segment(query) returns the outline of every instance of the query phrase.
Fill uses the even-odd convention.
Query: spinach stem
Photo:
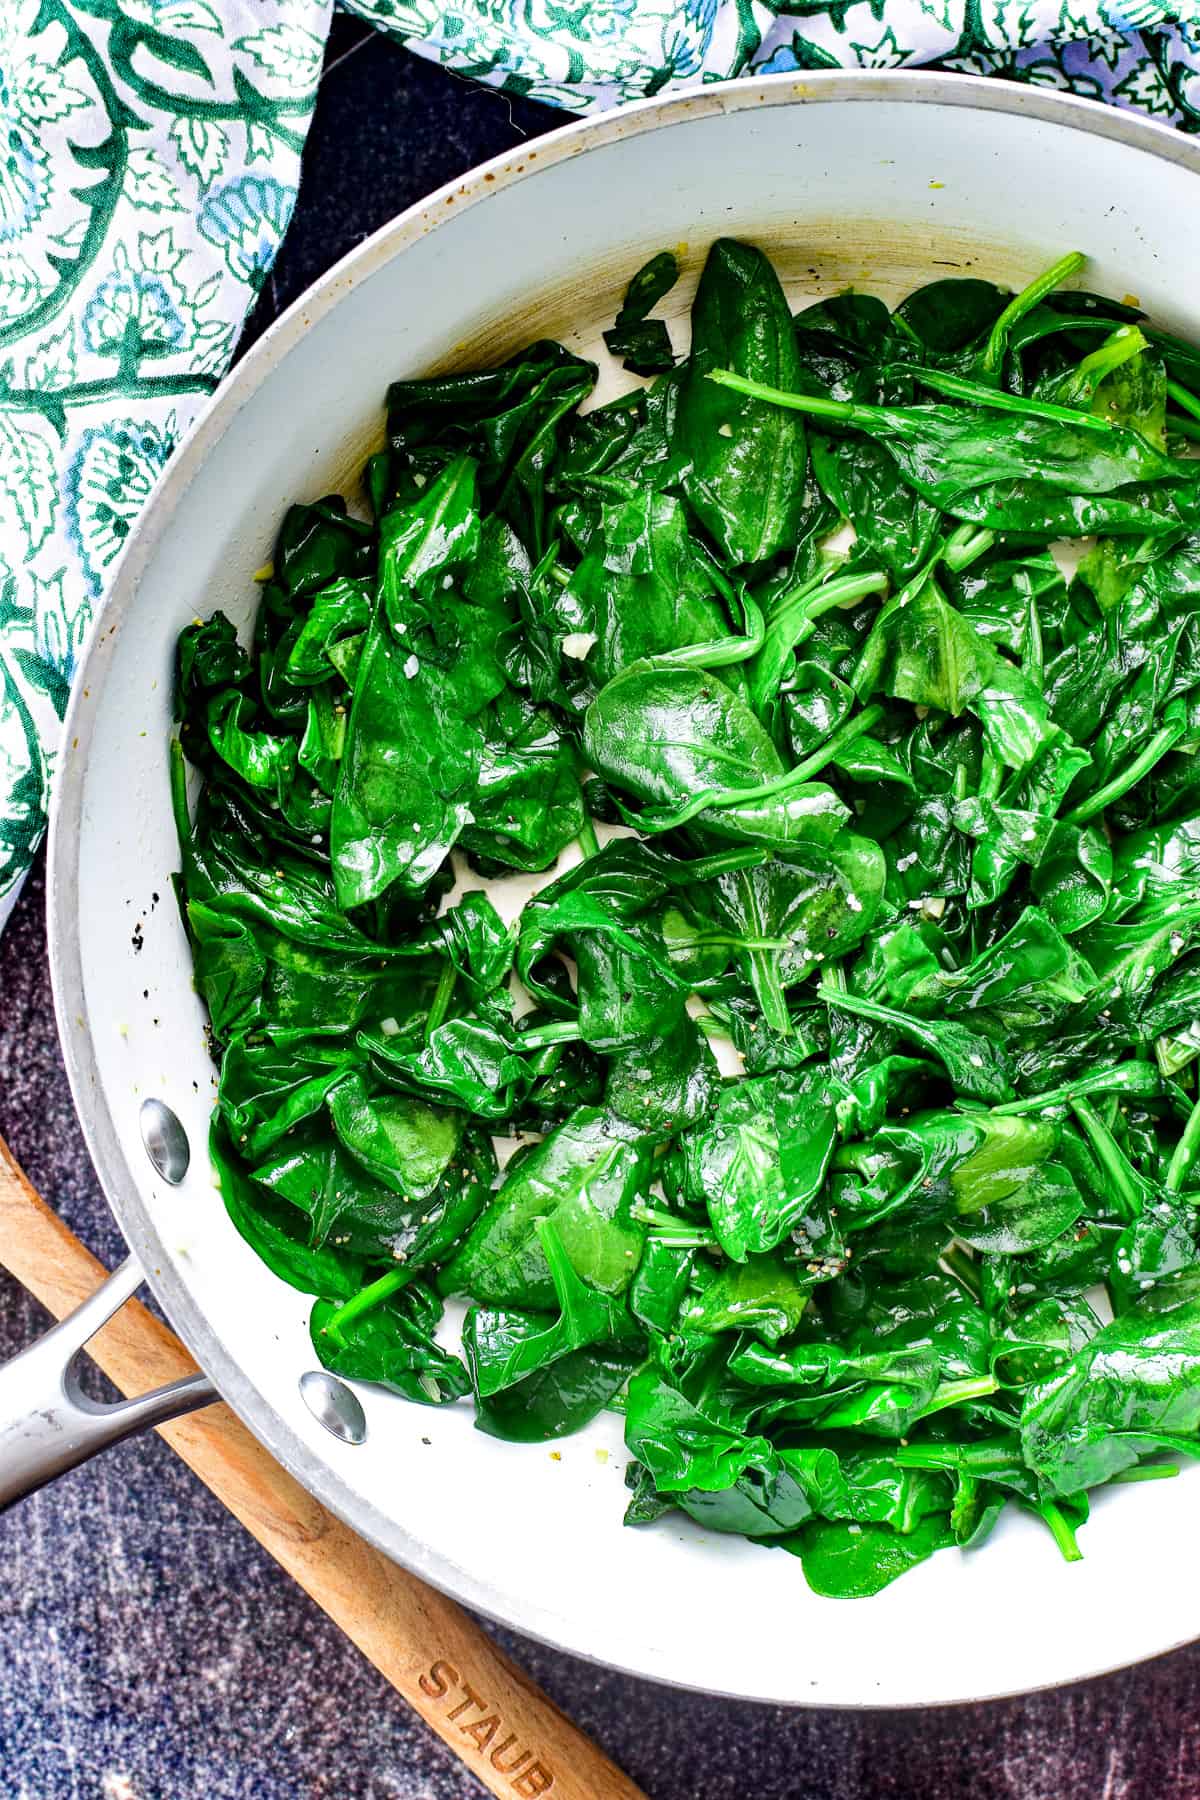
[[[817,989],[819,997],[829,1005],[849,1012],[870,1021],[891,1025],[916,1037],[919,1041],[936,1039],[937,1031],[936,1022],[915,1018],[901,1011],[847,990],[836,989],[824,978]]]
[[[995,533],[991,530],[968,523],[960,526],[946,539],[941,554],[941,559],[953,572],[961,571],[992,547],[995,541]]]
[[[817,619],[834,608],[849,605],[874,593],[886,593],[888,578],[885,572],[878,571],[829,577],[823,574],[785,593],[772,609],[764,643],[750,674],[750,701],[755,710],[760,711],[776,694],[786,671],[791,653],[815,632]]]
[[[796,625],[793,646],[812,634],[817,618],[837,607],[845,606],[887,588],[888,577],[885,571],[869,571],[822,578],[786,593],[772,610],[769,629],[771,637],[787,635]]]
[[[1110,1484],[1127,1484],[1172,1478],[1180,1474],[1181,1466],[1176,1463],[1149,1463],[1136,1465],[1108,1477]]]
[[[1003,766],[989,745],[985,745],[982,763],[978,798],[986,801],[995,800],[999,795],[1003,782]]]
[[[1136,326],[1125,325],[1120,327],[1108,336],[1098,348],[1084,357],[1075,370],[1070,380],[1085,383],[1090,397],[1105,377],[1150,347],[1148,341]]]
[[[942,1267],[958,1284],[972,1301],[979,1302],[982,1292],[979,1270],[974,1260],[963,1247],[953,1241],[943,1252],[939,1260]]]
[[[638,1199],[631,1208],[629,1216],[636,1223],[644,1224],[658,1236],[679,1248],[696,1248],[717,1249],[717,1241],[713,1232],[673,1213]]]
[[[832,1170],[840,1172],[851,1172],[869,1175],[872,1152],[868,1143],[840,1144],[834,1151],[829,1165]]]
[[[1043,687],[1044,665],[1044,645],[1040,613],[1035,599],[1031,595],[1028,615],[1022,636],[1021,653],[1021,669],[1032,678],[1039,689]]]
[[[595,856],[599,853],[599,844],[592,816],[587,812],[585,803],[584,820],[578,835],[578,842],[585,859]]]
[[[1168,429],[1173,431],[1178,435],[1192,441],[1200,441],[1200,419],[1195,419],[1182,414],[1170,414],[1167,419],[1166,424]]]
[[[992,326],[982,361],[983,368],[989,375],[997,372],[1005,355],[1009,335],[1014,325],[1046,296],[1083,268],[1087,260],[1083,253],[1075,251],[1066,254],[1033,280],[1009,302]]]
[[[866,732],[885,715],[880,705],[871,705],[845,723],[813,754],[784,775],[748,788],[706,789],[693,796],[669,813],[655,813],[651,808],[639,816],[632,815],[645,831],[662,832],[679,828],[702,812],[713,809],[728,809],[775,797],[801,786],[851,742]]]
[[[899,1466],[920,1469],[950,1469],[985,1477],[1021,1464],[1020,1448],[1000,1442],[980,1441],[968,1444],[937,1444],[901,1445],[895,1450],[894,1459]]]
[[[1072,1110],[1094,1149],[1102,1170],[1111,1180],[1124,1217],[1130,1221],[1141,1212],[1141,1195],[1130,1164],[1109,1129],[1088,1099],[1077,1094],[1071,1100]]]
[[[782,951],[791,947],[791,940],[787,938],[737,935],[732,933],[712,932],[707,933],[703,932],[688,940],[684,948],[689,951],[695,948],[723,948],[759,951]]]
[[[724,874],[761,866],[769,860],[769,853],[758,848],[746,847],[716,852],[709,856],[690,860],[681,865],[690,882],[708,881]]]
[[[921,413],[921,408],[879,406],[790,392],[741,376],[730,370],[711,370],[706,377],[721,386],[749,397],[813,416],[838,420],[851,426],[903,428],[910,412]],[[892,366],[897,374],[910,375],[935,392],[981,407],[1045,420],[1069,423],[1081,429],[1108,434],[1116,429],[1110,421],[1078,409],[1025,399],[919,365],[899,364]]]
[[[1168,378],[1166,385],[1166,394],[1181,410],[1200,422],[1200,400],[1181,384]]]
[[[425,1034],[427,1041],[444,1020],[457,982],[458,970],[448,957],[443,963],[438,982],[426,1019]]]
[[[747,946],[751,979],[767,1025],[784,1038],[791,1035],[791,1020],[776,956],[761,949]],[[739,872],[735,879],[744,917],[763,926],[758,895],[746,872]]]
[[[169,753],[169,772],[172,812],[181,855],[186,857],[190,849],[192,840],[192,828],[187,797],[187,770],[181,742],[176,736],[170,740]]]
[[[1033,1508],[1049,1528],[1066,1562],[1082,1561],[1082,1554],[1077,1543],[1074,1529],[1060,1507],[1054,1501],[1041,1501]]]
[[[580,1041],[582,1035],[577,1020],[562,1020],[531,1027],[526,1032],[518,1028],[517,1045],[520,1050],[525,1051]]]
[[[1013,1116],[1071,1102],[1087,1095],[1112,1091],[1131,1093],[1139,1097],[1149,1097],[1161,1091],[1161,1083],[1154,1065],[1135,1061],[1104,1068],[1057,1087],[995,1106],[990,1110],[996,1115]],[[1132,1071],[1145,1070],[1144,1076],[1132,1078]]]
[[[341,1334],[345,1327],[380,1304],[411,1280],[411,1272],[403,1267],[390,1270],[346,1301],[330,1316],[320,1335],[330,1336],[340,1346],[344,1341]]]
[[[830,418],[851,424],[864,414],[874,419],[882,409],[862,406],[857,403],[779,389],[726,369],[716,369],[708,372],[706,378],[721,386],[744,395],[814,416]]]
[[[929,1402],[915,1417],[923,1420],[943,1410],[969,1400],[988,1397],[998,1391],[999,1384],[996,1378],[990,1374],[956,1379],[941,1383]]]
[[[1101,811],[1136,785],[1187,732],[1187,723],[1184,718],[1170,725],[1165,725],[1157,731],[1143,750],[1127,767],[1074,809],[1063,817],[1062,823],[1071,826],[1085,825]]]
[[[804,781],[824,767],[852,742],[869,732],[885,715],[882,705],[873,704],[866,707],[858,714],[845,722],[828,738],[826,742],[794,768],[789,779],[798,784]]]
[[[1177,1143],[1166,1174],[1164,1185],[1168,1192],[1177,1193],[1185,1187],[1200,1148],[1200,1099],[1198,1099],[1189,1116],[1182,1135]]]
[[[1067,423],[1090,430],[1108,432],[1114,429],[1111,421],[1071,406],[1023,398],[941,371],[914,364],[891,365],[896,373],[909,376],[932,392],[976,406],[1023,416]]]
[[[757,603],[747,591],[743,590],[740,596],[744,617],[744,635],[716,641],[687,645],[648,659],[654,666],[665,667],[715,668],[731,666],[748,660],[761,650],[767,632],[763,614]]]

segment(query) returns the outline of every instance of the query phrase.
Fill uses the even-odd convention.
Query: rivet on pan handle
[[[211,1403],[218,1395],[207,1377],[198,1373],[137,1398],[110,1404],[93,1401],[81,1391],[77,1358],[84,1345],[143,1284],[143,1269],[130,1257],[76,1310],[34,1344],[0,1367],[0,1511],[31,1493],[103,1449],[141,1431]]]

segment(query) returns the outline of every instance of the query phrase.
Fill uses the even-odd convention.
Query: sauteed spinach
[[[1039,1515],[1068,1559],[1097,1486],[1174,1474],[1200,1428],[1200,463],[1180,453],[1200,432],[1200,354],[1073,281],[1084,259],[1069,255],[1020,295],[972,278],[938,279],[890,309],[853,291],[791,313],[773,268],[755,247],[722,240],[707,255],[683,360],[654,310],[679,273],[666,252],[636,274],[608,346],[651,382],[583,414],[597,370],[556,343],[539,342],[498,369],[393,384],[386,447],[366,465],[364,519],[336,495],[286,512],[247,646],[219,612],[179,637],[173,782],[182,860],[178,889],[219,1069],[212,1147],[231,1220],[276,1275],[313,1297],[312,1346],[325,1366],[436,1406],[470,1398],[483,1432],[545,1443],[612,1406],[624,1413],[632,1524],[671,1512],[794,1551],[820,1594],[866,1596],[944,1545],[978,1546],[1009,1503]],[[447,1296],[468,1298],[461,1358],[436,1338]],[[485,883],[535,874],[507,924]],[[191,818],[184,758],[203,778]]]

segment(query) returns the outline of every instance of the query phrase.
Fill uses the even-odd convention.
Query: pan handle
[[[92,1401],[81,1390],[77,1364],[84,1345],[133,1294],[145,1279],[139,1263],[131,1256],[82,1304],[35,1343],[0,1367],[0,1512],[108,1446],[212,1402],[219,1396],[204,1374],[192,1375],[138,1398],[111,1404]]]

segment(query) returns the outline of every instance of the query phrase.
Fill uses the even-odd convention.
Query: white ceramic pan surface
[[[733,83],[572,126],[442,191],[364,244],[289,312],[241,363],[171,463],[135,534],[95,632],[68,719],[52,837],[50,915],[59,1023],[76,1101],[107,1196],[171,1320],[223,1394],[274,1453],[328,1506],[403,1564],[483,1612],[576,1653],[672,1683],[776,1702],[866,1706],[953,1702],[1062,1682],[1160,1652],[1200,1633],[1200,1567],[1191,1551],[1200,1473],[1103,1495],[1083,1536],[1086,1561],[1068,1567],[1037,1522],[1010,1517],[981,1555],[945,1552],[869,1602],[814,1598],[795,1559],[673,1520],[639,1532],[622,1528],[624,1452],[616,1418],[550,1448],[505,1446],[474,1431],[470,1406],[433,1411],[363,1388],[369,1432],[360,1448],[335,1442],[304,1408],[297,1380],[311,1366],[306,1301],[264,1268],[229,1225],[203,1153],[213,1074],[169,878],[176,865],[166,768],[173,641],[184,623],[219,606],[244,627],[284,506],[345,484],[380,434],[386,380],[504,356],[539,334],[596,355],[629,274],[656,248],[682,245],[688,276],[669,304],[683,314],[708,242],[737,234],[768,248],[797,303],[855,283],[894,299],[938,272],[966,271],[1018,286],[1068,248],[1090,253],[1089,287],[1138,299],[1161,325],[1200,337],[1200,144],[1129,116],[1036,90],[942,75],[834,75]],[[196,1151],[185,1183],[174,1189],[154,1180],[140,1142],[137,1112],[147,1094],[164,1098],[182,1117]]]

